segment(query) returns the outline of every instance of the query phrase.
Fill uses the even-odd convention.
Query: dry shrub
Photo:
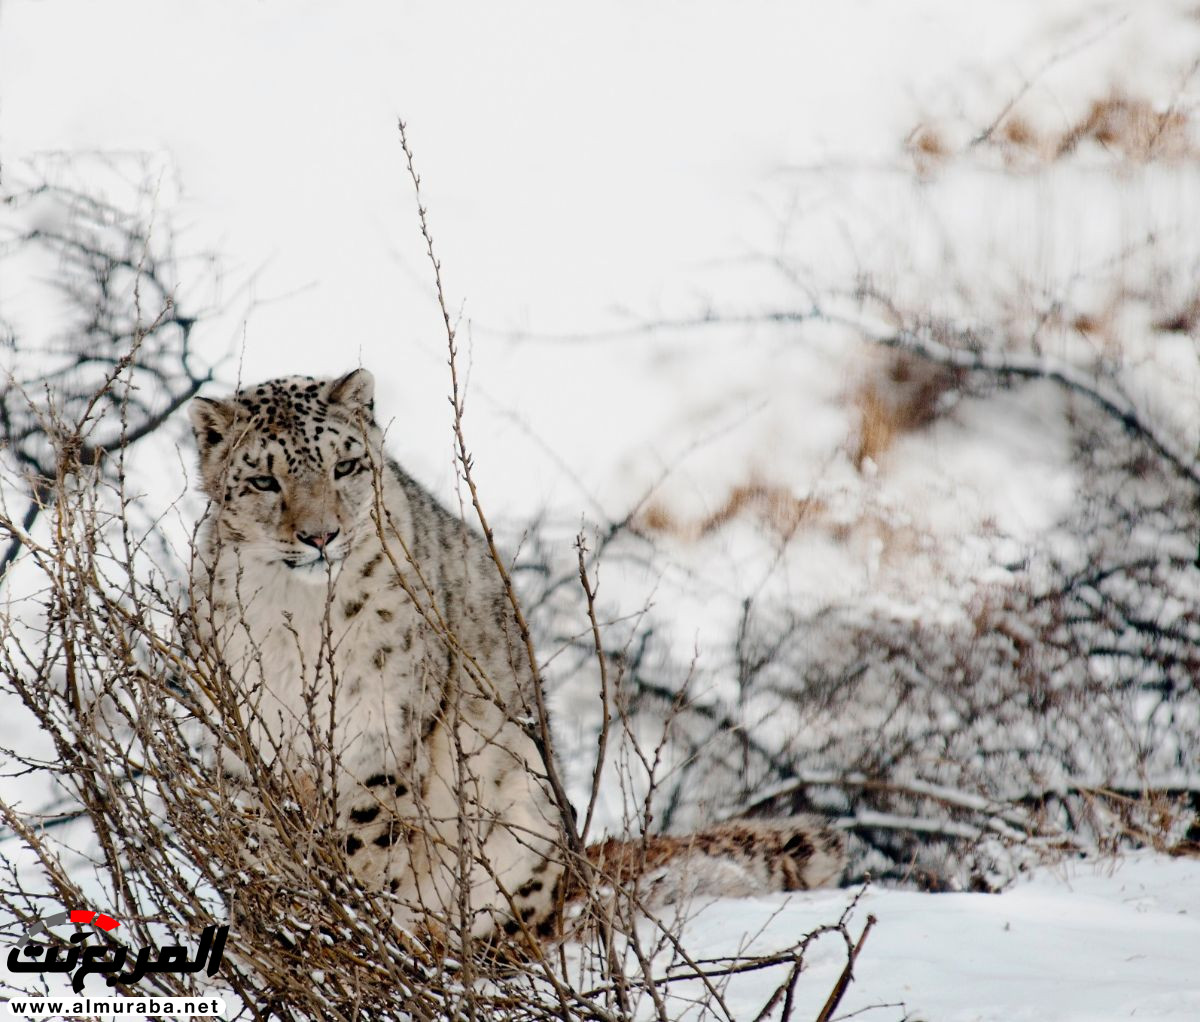
[[[1189,159],[1196,155],[1191,120],[1186,112],[1170,107],[1160,111],[1148,100],[1114,92],[1107,97],[1093,101],[1084,115],[1060,137],[1055,154],[1060,157],[1076,151],[1082,142],[1090,141],[1133,162]]]
[[[185,565],[153,556],[145,533],[131,529],[124,487],[71,457],[80,447],[70,424],[58,420],[51,431],[62,443],[50,506],[51,538],[42,542],[2,515],[0,528],[22,539],[22,593],[0,613],[0,693],[18,703],[30,722],[24,736],[48,741],[53,753],[23,744],[3,750],[8,767],[27,778],[21,804],[0,800],[7,849],[0,866],[8,875],[0,898],[5,938],[15,941],[33,921],[68,907],[96,905],[122,921],[122,938],[150,946],[178,936],[190,944],[207,924],[230,924],[223,965],[216,979],[164,972],[148,981],[156,995],[193,996],[219,989],[239,1019],[408,1019],[617,1020],[641,1014],[667,1021],[696,999],[679,984],[698,983],[709,1016],[733,1021],[721,991],[734,974],[773,968],[794,988],[810,945],[824,933],[840,936],[850,948],[849,915],[777,952],[695,963],[679,940],[680,917],[645,912],[636,888],[591,865],[579,868],[577,944],[531,944],[519,961],[470,935],[472,917],[467,903],[434,933],[406,932],[393,923],[394,894],[363,887],[349,870],[334,781],[340,767],[333,738],[318,721],[321,693],[306,700],[312,758],[296,764],[259,746],[263,723],[242,682],[203,639],[210,622],[198,620]],[[617,745],[646,765],[659,753],[634,742],[619,670],[603,693]],[[590,604],[586,621],[601,642],[582,548],[578,571]],[[629,806],[629,818],[646,823],[649,804]],[[559,853],[573,863],[575,844],[564,834]],[[147,989],[119,983],[112,992],[135,995]],[[44,993],[35,974],[24,993]],[[220,769],[219,762],[240,764],[235,774]],[[650,799],[658,782],[649,768]]]
[[[913,129],[904,143],[904,149],[910,155],[918,175],[924,178],[931,176],[947,161],[951,154],[951,147],[940,132],[933,125],[923,124]]]
[[[1078,333],[1086,335],[1101,335],[1111,324],[1111,317],[1102,318],[1094,313],[1086,312],[1080,312],[1071,318],[1069,324],[1070,328]]]
[[[842,815],[855,841],[852,873],[941,890],[997,890],[1022,868],[1069,854],[1110,854],[1134,845],[1149,845],[1176,854],[1193,854],[1200,835],[1200,792],[1187,762],[1200,741],[1197,695],[1189,681],[1200,669],[1200,617],[1192,610],[1172,621],[1146,613],[1146,599],[1158,587],[1178,593],[1187,589],[1189,564],[1168,559],[1142,560],[1133,551],[1123,565],[1109,569],[1041,563],[1015,573],[1010,584],[980,584],[967,620],[910,618],[864,607],[841,604],[809,617],[788,618],[779,606],[751,607],[739,638],[740,663],[748,665],[745,693],[739,704],[692,722],[693,763],[681,783],[696,790],[745,792],[742,803],[774,813],[814,810]],[[756,732],[750,721],[771,721],[770,730]]]
[[[15,552],[0,616],[0,693],[27,724],[3,753],[10,772],[23,777],[20,802],[0,800],[3,936],[15,941],[32,921],[70,907],[96,905],[122,921],[122,937],[147,945],[194,938],[207,924],[231,924],[223,965],[216,980],[163,971],[138,988],[118,983],[113,993],[191,996],[217,985],[239,1019],[409,1019],[616,1020],[642,1015],[666,1022],[686,1009],[733,1021],[722,992],[733,975],[775,968],[783,983],[767,987],[761,1018],[790,1003],[810,944],[825,933],[853,948],[848,914],[776,953],[695,962],[679,941],[679,917],[660,919],[644,911],[637,891],[588,865],[572,822],[565,824],[560,854],[577,869],[583,913],[594,922],[573,946],[531,945],[519,963],[470,936],[470,904],[437,935],[405,932],[394,924],[391,892],[365,889],[350,872],[337,803],[338,750],[318,722],[321,693],[306,694],[311,760],[296,765],[260,746],[256,735],[267,729],[238,679],[206,639],[212,622],[198,620],[190,573],[195,544],[172,550],[163,541],[158,522],[131,517],[123,430],[139,352],[158,320],[144,327],[135,309],[131,337],[77,419],[56,412],[54,403],[29,411],[48,459],[36,493],[49,528],[43,537],[3,510],[0,528]],[[648,782],[649,795],[625,809],[631,824],[649,823],[660,749],[638,744],[624,672],[602,647],[608,635],[598,622],[582,544],[574,582],[587,599],[583,620],[600,674],[601,740],[593,770],[594,804],[610,728],[613,748]],[[116,429],[111,449],[119,471],[82,458],[96,423]],[[452,374],[459,463],[489,542],[462,435],[462,399]],[[539,730],[547,777],[556,769],[545,722],[522,724]],[[19,464],[0,478],[3,495],[25,485]],[[451,372],[456,374],[454,336],[447,317]],[[447,648],[461,649],[461,640],[447,627]],[[31,974],[27,994],[46,991]],[[496,568],[508,582],[504,559],[495,556]]]
[[[932,317],[927,303],[903,310],[894,296],[851,291],[887,328],[818,308],[810,318],[846,323],[885,352],[903,351],[909,363],[894,370],[887,354],[850,393],[861,427],[850,454],[861,467],[942,414],[945,397],[965,389],[982,399],[1002,389],[1010,402],[1027,380],[1061,388],[1078,489],[1062,521],[1036,541],[1005,544],[1004,562],[988,565],[987,581],[962,580],[952,607],[866,596],[803,612],[784,598],[749,593],[724,659],[697,679],[651,641],[639,646],[630,670],[641,715],[683,707],[671,731],[674,759],[684,765],[657,803],[663,818],[693,820],[697,803],[720,812],[760,806],[776,812],[815,809],[838,816],[859,841],[853,868],[892,880],[942,889],[995,889],[1031,863],[1148,845],[1176,854],[1194,854],[1200,839],[1200,785],[1194,765],[1200,742],[1200,617],[1196,610],[1196,538],[1200,531],[1200,475],[1190,431],[1177,429],[1130,381],[1123,341],[1147,319],[1159,330],[1194,330],[1198,315],[1188,268],[1164,274],[1151,238],[1133,261],[1125,251],[1077,287],[1074,280],[1059,293],[1024,285],[1006,293],[1011,267],[967,262],[972,278],[950,264],[938,286],[964,299],[960,316]],[[1116,95],[1097,101],[1067,133],[1032,127],[1011,105],[976,141],[1006,148],[1033,170],[1090,144],[1104,146],[1109,170],[1121,173],[1131,161],[1193,158],[1190,113]],[[905,143],[921,173],[951,157],[940,135],[922,125]],[[687,521],[658,504],[645,522],[673,534],[696,535],[706,520]],[[803,294],[794,317],[803,320],[811,296]],[[717,509],[754,507],[744,496]]]
[[[868,369],[866,377],[853,393],[852,400],[858,415],[858,427],[851,454],[854,463],[860,470],[867,460],[878,463],[899,437],[928,426],[943,413],[948,398],[960,390],[963,377],[962,373],[901,352],[892,352],[874,360]]]
[[[660,799],[661,812],[683,820],[698,798],[718,813],[759,806],[774,812],[816,810],[838,816],[860,842],[853,853],[854,870],[935,889],[996,889],[1025,866],[1067,854],[1107,854],[1145,844],[1175,854],[1195,854],[1200,838],[1200,787],[1194,765],[1200,738],[1200,616],[1196,609],[1196,543],[1200,471],[1188,449],[1143,406],[1120,397],[1120,379],[1110,366],[1088,371],[1010,349],[1015,331],[941,322],[899,314],[880,365],[897,349],[909,360],[942,366],[932,378],[984,398],[1002,387],[1010,393],[1026,379],[1057,383],[1072,395],[1066,420],[1079,484],[1072,507],[1047,537],[987,571],[987,580],[963,580],[953,606],[914,615],[909,604],[865,597],[802,613],[784,598],[749,595],[726,661],[692,685],[672,731],[676,760],[686,764]],[[890,422],[924,422],[941,407],[940,385],[922,389],[923,371],[895,373],[913,390],[912,413],[882,413],[876,390],[868,406],[880,427],[870,435],[893,442],[900,433]],[[644,694],[638,712],[677,706],[681,687],[651,653],[630,666],[633,680]],[[1054,323],[1060,329],[1090,325],[1069,308]],[[1118,300],[1149,302],[1158,292],[1124,288]],[[885,368],[874,379],[893,384]]]
[[[1085,113],[1065,130],[1039,130],[1030,119],[1015,110],[1005,113],[1001,119],[977,138],[977,142],[985,141],[998,148],[1010,169],[1034,169],[1077,152],[1085,142],[1092,142],[1114,156],[1133,163],[1189,160],[1197,155],[1191,115],[1173,105],[1159,110],[1147,99],[1114,92],[1090,103]]]
[[[1033,123],[1018,113],[1014,112],[1007,115],[987,138],[997,147],[1003,158],[1005,166],[1009,171],[1020,172],[1032,169],[1053,158],[1054,139],[1039,132]]]
[[[1194,159],[1198,153],[1191,111],[1180,107],[1176,96],[1167,106],[1158,106],[1149,99],[1115,90],[1089,103],[1086,111],[1064,130],[1046,123],[1039,125],[1019,108],[1032,83],[1028,83],[1007,101],[995,119],[973,137],[967,151],[984,143],[1002,156],[1006,168],[1015,171],[1035,171],[1047,164],[1078,152],[1085,142],[1092,142],[1108,153],[1130,163],[1177,162]],[[918,177],[924,179],[958,153],[946,144],[937,130],[922,122],[905,139],[904,148],[912,156]]]
[[[651,500],[635,517],[634,524],[642,531],[649,533],[663,533],[684,534],[688,530],[663,504],[656,500]]]
[[[1167,332],[1194,333],[1200,325],[1200,294],[1195,294],[1185,302],[1155,320],[1152,325],[1155,330]]]
[[[710,535],[740,517],[750,516],[760,525],[785,540],[791,538],[802,525],[825,511],[823,501],[810,497],[797,497],[787,487],[777,484],[754,480],[734,486],[716,510],[690,521],[681,520],[659,501],[652,501],[635,517],[634,526],[647,533],[668,534],[691,542]]]
[[[1038,149],[1041,144],[1041,138],[1032,124],[1022,116],[1014,114],[1006,118],[1000,126],[999,136],[1006,144],[1026,149]]]
[[[1048,310],[1044,317],[1043,327],[1051,331],[1059,331],[1086,339],[1094,350],[1105,353],[1115,360],[1120,359],[1121,343],[1120,320],[1131,302],[1139,299],[1122,286],[1116,286],[1107,295],[1084,306],[1063,304]]]
[[[858,423],[851,445],[851,457],[855,466],[861,470],[868,459],[878,463],[899,437],[928,426],[944,413],[952,397],[960,391],[965,373],[901,352],[888,352],[872,355],[863,381],[851,392]],[[828,506],[819,498],[795,495],[787,486],[753,477],[746,482],[733,486],[715,509],[694,519],[682,518],[659,499],[650,500],[635,517],[633,525],[649,534],[669,535],[689,541],[705,538],[738,518],[749,517],[783,541],[792,538],[801,527],[823,523],[836,533],[845,534],[846,523],[828,521]]]

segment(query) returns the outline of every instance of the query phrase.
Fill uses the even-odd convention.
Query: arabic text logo
[[[69,910],[35,921],[26,931],[20,942],[10,950],[6,966],[14,973],[73,973],[72,986],[76,994],[82,991],[84,978],[91,973],[106,975],[108,985],[136,983],[146,975],[156,973],[196,973],[204,970],[209,977],[215,976],[220,964],[229,929],[227,925],[205,927],[193,957],[183,945],[166,945],[155,951],[149,946],[139,949],[135,955],[126,947],[113,943],[84,947],[91,933],[78,929],[65,942],[51,932],[53,927],[69,923],[77,926],[91,926],[110,934],[121,926],[119,921],[108,915],[89,910]],[[124,966],[132,956],[133,960],[128,969]]]

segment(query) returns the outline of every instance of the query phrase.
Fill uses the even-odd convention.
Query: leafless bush
[[[936,278],[904,287],[866,270],[840,287],[805,286],[794,308],[643,322],[626,331],[646,335],[773,327],[796,344],[835,331],[858,356],[862,374],[848,386],[854,424],[843,455],[862,473],[884,461],[901,437],[920,437],[965,403],[1022,402],[1027,391],[1057,391],[1077,486],[1069,511],[1033,544],[997,543],[1003,552],[979,578],[955,579],[957,603],[944,614],[927,614],[896,600],[835,601],[814,612],[751,594],[727,626],[725,647],[699,665],[663,642],[653,611],[610,630],[607,656],[625,672],[630,714],[638,722],[671,720],[663,755],[673,766],[651,810],[664,825],[682,827],[713,813],[819,811],[837,819],[854,838],[853,873],[940,889],[996,889],[1029,863],[1144,844],[1178,855],[1200,848],[1200,691],[1200,581],[1200,473],[1191,425],[1137,375],[1157,344],[1188,359],[1196,350],[1194,264],[1175,262],[1154,234],[1095,257],[1093,268],[1058,281],[1031,280],[939,222],[932,227],[947,248]],[[712,497],[713,513],[689,521],[652,492],[627,519],[600,528],[609,562],[655,563],[659,543],[698,543],[736,518],[754,522],[784,550],[792,539],[823,529],[838,544],[851,533],[804,480],[754,478]],[[1061,165],[1087,142],[1100,146],[1117,182],[1143,162],[1194,163],[1193,112],[1177,100],[1159,104],[1113,92],[1096,100],[1063,139],[1044,140],[1011,103],[975,144],[1042,147]],[[922,125],[907,138],[923,197],[933,170],[983,158],[976,146],[957,152],[935,128]],[[934,578],[944,551],[929,536],[882,534]],[[543,573],[547,607],[567,592],[563,567]],[[542,625],[558,642],[571,640],[560,611],[548,610]],[[788,281],[808,283],[779,256]]]
[[[653,611],[608,629],[606,655],[624,673],[628,713],[641,727],[654,720],[667,729],[663,757],[674,766],[653,797],[651,813],[661,825],[684,828],[713,813],[818,811],[838,820],[856,838],[853,873],[938,889],[995,889],[1028,864],[1065,855],[1110,853],[1133,844],[1180,854],[1195,850],[1200,833],[1200,778],[1195,774],[1194,750],[1200,747],[1200,618],[1197,607],[1198,466],[1153,412],[1126,395],[1113,375],[1009,351],[1002,334],[993,348],[979,331],[902,315],[895,334],[864,334],[885,349],[924,366],[919,378],[939,381],[937,393],[984,400],[1030,379],[1054,381],[1069,394],[1081,490],[1072,513],[1043,542],[973,585],[958,614],[932,618],[894,612],[878,603],[836,604],[810,615],[771,600],[746,599],[724,658],[695,667],[659,640]],[[733,497],[705,523],[682,523],[656,504],[601,533],[610,562],[653,560],[655,536],[694,541],[735,514],[754,515],[770,530],[781,506],[800,507],[789,491],[760,486],[754,499]],[[559,643],[574,643],[575,659],[561,673],[583,670],[588,650],[563,627],[566,568],[529,580],[544,585],[542,628]],[[783,544],[799,529],[823,528],[824,507],[811,498],[779,534]],[[937,417],[936,401],[919,388],[915,430]]]
[[[154,945],[222,922],[232,925],[218,982],[240,1017],[298,1019],[388,1018],[671,1019],[687,1008],[731,1019],[722,991],[732,977],[773,968],[781,978],[758,1017],[790,1017],[807,949],[824,934],[842,938],[851,959],[863,940],[851,938],[850,913],[775,953],[695,961],[679,939],[677,915],[659,919],[641,903],[638,887],[600,869],[585,848],[607,756],[638,775],[627,813],[637,832],[647,828],[658,784],[656,750],[630,716],[627,673],[605,656],[606,629],[597,616],[591,555],[580,541],[571,582],[584,606],[576,624],[599,675],[600,746],[593,758],[591,798],[578,824],[559,774],[544,704],[530,720],[563,821],[562,856],[574,872],[573,942],[533,943],[520,963],[470,936],[470,923],[440,932],[405,932],[394,925],[394,897],[354,880],[338,818],[338,749],[320,730],[316,691],[308,701],[312,761],[290,770],[255,738],[261,723],[243,685],[205,639],[206,622],[198,619],[192,551],[158,544],[158,521],[137,515],[122,457],[209,376],[193,366],[189,343],[193,321],[183,317],[144,230],[122,221],[116,234],[88,235],[95,205],[71,194],[84,211],[82,234],[55,234],[52,244],[72,258],[63,267],[74,299],[95,312],[64,345],[64,366],[38,396],[15,382],[6,398],[13,458],[36,471],[6,480],[6,494],[32,484],[34,519],[0,516],[12,554],[8,604],[0,617],[2,696],[23,722],[4,747],[8,798],[0,802],[3,934],[14,942],[31,923],[66,907],[98,906],[122,921],[121,941]],[[511,576],[521,574],[499,554],[473,482],[456,371],[454,327],[447,316],[455,434],[462,477],[534,662],[533,635]],[[162,971],[123,993],[197,994],[210,980]],[[467,656],[452,628],[439,624],[446,646]],[[420,568],[399,542],[392,549],[398,562]],[[53,990],[34,978],[27,994]],[[826,1006],[832,1013],[849,972]],[[434,255],[423,208],[420,226]]]
[[[135,198],[124,205],[71,185],[46,180],[3,197],[12,223],[0,249],[0,260],[30,259],[48,268],[57,287],[62,324],[48,342],[30,342],[14,332],[9,338],[6,377],[0,392],[0,446],[8,478],[3,499],[24,498],[23,510],[14,513],[21,529],[10,532],[0,562],[1,580],[21,550],[22,539],[55,495],[56,482],[66,469],[61,459],[100,469],[107,482],[119,478],[124,451],[165,427],[170,417],[212,377],[211,368],[193,352],[192,331],[205,312],[181,307],[175,302],[181,263],[173,251],[169,224],[159,223],[151,245],[153,194],[151,182],[140,182]]]

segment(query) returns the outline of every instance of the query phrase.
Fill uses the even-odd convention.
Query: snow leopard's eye
[[[350,458],[339,461],[334,468],[334,479],[342,478],[355,470],[359,464],[359,458]]]
[[[251,486],[260,491],[269,492],[279,491],[280,487],[278,482],[273,475],[260,475],[248,478],[248,481]]]

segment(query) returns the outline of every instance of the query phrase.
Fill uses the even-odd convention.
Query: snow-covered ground
[[[331,374],[361,363],[376,372],[393,451],[427,486],[453,499],[444,345],[395,123],[406,119],[470,374],[467,428],[484,498],[495,516],[517,524],[545,512],[553,521],[615,520],[648,495],[664,553],[650,574],[606,570],[604,595],[613,614],[634,612],[651,597],[669,643],[704,660],[726,646],[747,594],[766,595],[804,613],[840,600],[884,604],[912,617],[955,614],[962,587],[1058,522],[1077,490],[1061,392],[1044,383],[986,401],[965,399],[923,431],[898,436],[876,460],[856,464],[860,389],[876,357],[836,323],[742,323],[767,311],[798,310],[867,276],[902,302],[947,314],[995,313],[996,293],[1060,297],[1067,311],[1102,318],[1114,282],[1165,303],[1186,301],[1200,269],[1200,179],[1194,158],[1142,165],[1085,143],[1067,166],[1005,166],[969,142],[1016,98],[1033,132],[1060,137],[1110,93],[1146,96],[1159,108],[1195,106],[1200,23],[1186,3],[1021,0],[1001,5],[941,0],[704,4],[618,2],[591,11],[532,3],[445,5],[148,0],[8,0],[0,8],[0,146],[6,190],[43,177],[115,192],[147,175],[181,254],[213,253],[222,269],[219,288],[199,263],[180,282],[180,302],[215,310],[196,338],[213,359],[233,351],[223,382],[296,372]],[[1145,854],[1128,861],[1046,870],[999,896],[869,892],[856,917],[879,916],[842,1011],[871,1019],[1200,1018],[1200,866]],[[1127,354],[1127,384],[1193,450],[1200,435],[1200,370],[1193,339],[1184,334]],[[786,941],[841,912],[844,891],[793,899],[710,906],[688,928],[695,953],[723,953],[766,926],[761,942]],[[822,509],[783,543],[751,513],[729,515],[719,529],[698,528],[749,485]],[[43,335],[57,320],[42,276],[0,275],[0,310],[18,335]],[[185,491],[188,458],[157,448],[142,483],[161,504]],[[801,991],[812,1017],[842,965],[831,939],[821,944]],[[759,976],[731,988],[750,1018],[772,987]],[[1094,342],[1060,332],[1049,353],[1067,359]],[[938,145],[906,147],[919,125],[936,128]],[[1148,317],[1147,301],[1122,305],[1119,317]],[[714,316],[734,323],[644,329]],[[1123,261],[1152,236],[1153,258]]]
[[[930,895],[869,889],[848,928],[857,937],[869,912],[877,918],[856,963],[855,978],[836,1015],[891,1022],[904,1019],[938,1022],[1104,1022],[1135,1018],[1189,1020],[1200,1015],[1200,863],[1138,854],[1117,862],[1074,864],[1054,869],[1039,869],[1001,895],[962,894]],[[749,949],[758,951],[781,947],[838,915],[845,902],[844,892],[828,892],[781,903],[781,899],[713,903],[690,922],[687,945],[693,956],[711,958],[736,952],[744,934],[759,934]],[[815,1018],[846,962],[841,936],[823,937],[810,954],[811,968],[800,982],[796,1018]],[[752,1018],[781,977],[776,973],[773,984],[741,977],[730,986],[728,1001],[739,1017]]]
[[[1128,1019],[1195,1020],[1200,1012],[1200,862],[1138,854],[1119,860],[1038,869],[1002,894],[926,894],[869,888],[846,923],[851,936],[859,938],[870,914],[876,919],[857,960],[852,981],[834,1017],[896,1022],[1117,1022]],[[842,890],[717,902],[694,906],[683,929],[683,944],[695,960],[719,960],[727,956],[767,954],[787,948],[821,926],[838,921],[856,892]],[[795,992],[794,1019],[815,1019],[845,968],[847,947],[837,933],[818,937],[805,954],[805,966]],[[715,983],[734,1018],[753,1019],[788,973],[785,965]],[[690,1006],[704,994],[693,983],[677,983],[667,987],[673,1019],[703,1018]],[[10,974],[0,958],[0,992]]]

